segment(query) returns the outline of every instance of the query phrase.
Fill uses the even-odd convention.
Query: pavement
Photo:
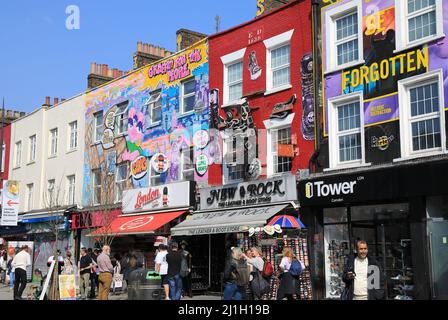
[[[0,287],[0,300],[13,300],[13,290],[9,289],[8,285],[6,287],[1,282]],[[192,298],[186,297],[181,299],[184,300],[221,300],[221,296],[207,295],[197,295]],[[128,300],[127,294],[125,293],[121,293],[123,294],[116,295],[110,294],[109,296],[109,300]],[[30,289],[31,283],[28,283],[26,288],[24,291],[22,298],[26,300],[28,290]],[[96,300],[98,299],[93,299]]]

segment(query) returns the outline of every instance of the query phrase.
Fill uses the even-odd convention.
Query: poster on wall
[[[27,267],[26,274],[27,272],[27,280],[31,282],[32,277],[33,263],[34,245],[34,241],[8,241],[8,251],[13,250],[17,253],[19,252],[22,247],[22,246],[27,245],[28,247],[28,251],[26,251],[30,254],[31,260],[31,265]]]
[[[19,182],[12,180],[5,180],[4,183],[2,202],[2,210],[0,222],[0,225],[5,226],[17,226],[18,221],[19,201]]]
[[[59,275],[59,283],[60,299],[63,300],[76,300],[76,286],[75,275]]]

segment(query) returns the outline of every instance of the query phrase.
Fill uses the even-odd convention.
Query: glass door
[[[433,299],[442,300],[448,300],[448,221],[444,221],[429,221],[428,224],[430,255],[432,277],[431,294]]]

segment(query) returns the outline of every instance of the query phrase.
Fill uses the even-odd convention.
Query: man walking
[[[163,244],[160,244],[159,247],[158,252],[155,259],[155,270],[161,277],[161,284],[164,289],[165,295],[165,299],[169,301],[169,283],[167,278],[168,268],[168,264],[166,260],[166,257],[168,253],[167,250],[167,246]]]
[[[172,242],[170,246],[171,250],[166,256],[166,260],[168,264],[168,272],[167,276],[169,284],[170,292],[170,300],[180,300],[182,292],[182,278],[180,277],[180,273],[182,260],[182,256],[178,250],[178,246],[177,242]]]
[[[109,292],[111,287],[113,271],[114,271],[110,258],[110,247],[105,244],[102,248],[102,253],[98,256],[97,261],[98,266],[100,274],[99,277],[99,300],[108,300]]]
[[[31,258],[28,252],[28,245],[23,245],[21,251],[13,258],[12,265],[15,269],[15,273],[14,296],[14,300],[22,300],[22,296],[23,292],[26,288],[27,278],[26,270],[27,266],[31,265]]]
[[[81,248],[81,256],[78,263],[78,267],[80,274],[79,278],[80,282],[79,286],[80,286],[81,299],[85,300],[87,297],[87,291],[88,291],[91,269],[93,267],[93,263],[91,257],[87,254],[87,250],[85,247]]]
[[[384,298],[384,292],[383,288],[384,280],[379,265],[375,259],[371,257],[368,257],[368,248],[367,243],[363,240],[358,240],[356,244],[357,250],[357,255],[352,255],[348,257],[344,270],[343,276],[343,280],[346,286],[341,297],[342,300],[379,300]]]

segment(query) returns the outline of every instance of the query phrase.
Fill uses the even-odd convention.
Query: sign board
[[[4,190],[2,200],[2,212],[1,216],[0,225],[5,226],[17,226],[18,221],[19,201],[19,182],[14,180],[8,180],[4,182]]]
[[[75,275],[59,275],[59,285],[60,299],[63,300],[76,300],[76,286]]]
[[[241,183],[209,188],[205,188],[200,191],[200,200],[201,210],[229,208],[265,204],[272,204],[280,202],[295,201],[297,198],[296,179],[294,175],[286,175],[272,179]]]
[[[191,206],[194,200],[195,190],[193,186],[194,183],[190,181],[186,181],[182,182],[152,187],[148,187],[136,189],[131,189],[123,191],[122,210],[123,214],[129,213],[146,212],[169,209],[172,208],[183,208]]]

